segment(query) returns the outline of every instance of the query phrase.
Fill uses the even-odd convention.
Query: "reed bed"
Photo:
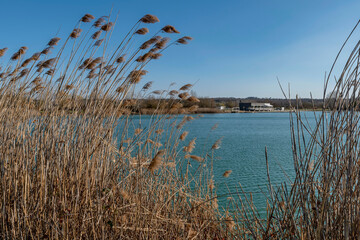
[[[173,42],[169,37],[180,33],[175,27],[168,24],[151,36],[146,25],[159,22],[158,17],[148,14],[141,18],[118,44],[114,45],[110,40],[115,24],[109,16],[96,19],[88,13],[81,18],[72,32],[64,40],[55,35],[41,51],[29,54],[30,50],[24,46],[9,56],[7,47],[0,50],[1,63],[0,80],[0,233],[0,239],[194,239],[225,238],[227,234],[220,222],[221,216],[211,196],[216,196],[215,190],[210,185],[212,174],[203,162],[209,161],[209,157],[190,155],[195,146],[195,139],[187,139],[182,127],[194,118],[187,116],[180,120],[163,113],[165,108],[177,113],[183,109],[183,102],[197,103],[198,98],[188,95],[192,85],[188,84],[180,88],[163,91],[151,90],[151,82],[145,83],[141,80],[147,72],[145,68],[148,63],[161,57],[168,47],[187,44],[193,38],[186,36],[177,37]],[[156,109],[153,113],[149,125],[141,125],[141,121],[134,121],[131,116],[138,108],[139,101],[150,94],[159,95]],[[198,161],[196,169],[192,169],[189,163]],[[194,111],[195,107],[186,111]]]
[[[188,139],[183,127],[198,116],[185,115],[181,120],[172,114],[197,112],[199,99],[189,94],[192,84],[186,84],[178,89],[151,90],[151,82],[143,83],[142,79],[147,73],[145,68],[149,62],[160,58],[167,48],[188,43],[192,38],[185,35],[172,41],[169,37],[180,33],[174,26],[166,25],[150,37],[146,25],[160,22],[157,17],[149,14],[142,17],[116,46],[110,40],[115,24],[110,17],[101,17],[95,20],[94,16],[86,13],[64,40],[55,35],[41,51],[30,54],[25,45],[8,56],[8,48],[0,49],[0,238],[5,239],[359,239],[360,215],[359,115],[359,89],[360,43],[356,44],[330,95],[327,92],[331,71],[325,81],[323,110],[314,113],[316,124],[311,126],[302,112],[300,98],[290,114],[290,122],[295,178],[279,186],[272,186],[266,148],[264,161],[268,171],[267,215],[261,217],[252,201],[252,195],[243,191],[240,184],[238,191],[229,193],[228,203],[223,212],[219,210],[213,176],[213,157],[221,142],[221,138],[200,155],[195,155],[196,138]],[[157,107],[151,112],[150,125],[141,125],[140,100],[150,96],[158,95],[152,103]],[[233,171],[229,169],[223,173],[224,181]],[[132,117],[134,113],[140,114],[135,122]],[[138,40],[146,38],[140,45]]]

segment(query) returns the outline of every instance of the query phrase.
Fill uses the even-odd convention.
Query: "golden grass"
[[[266,217],[260,216],[253,202],[253,197],[241,189],[228,195],[238,195],[238,199],[230,197],[223,213],[219,210],[213,174],[214,151],[220,147],[221,138],[202,154],[190,155],[195,148],[196,138],[187,141],[188,132],[182,130],[184,125],[196,118],[186,115],[180,120],[174,119],[171,113],[202,112],[195,104],[199,100],[188,92],[193,85],[187,84],[178,89],[150,91],[151,83],[138,87],[146,73],[145,67],[149,62],[158,59],[169,46],[186,44],[193,38],[184,36],[172,41],[167,35],[180,33],[175,27],[168,25],[162,28],[153,36],[137,46],[137,38],[148,34],[148,29],[142,25],[160,22],[156,16],[147,14],[137,22],[113,51],[108,51],[111,33],[116,25],[107,17],[100,17],[90,26],[94,16],[86,13],[65,40],[53,37],[43,49],[26,58],[29,49],[25,46],[16,51],[0,67],[0,239],[7,239],[331,239],[359,239],[360,212],[359,118],[359,44],[356,45],[332,93],[335,97],[327,99],[324,91],[324,105],[321,113],[316,119],[316,127],[309,126],[301,111],[301,100],[290,114],[295,172],[296,176],[291,185],[272,186],[266,150],[265,151],[269,185]],[[156,94],[149,126],[142,126],[130,118],[133,113],[141,114],[140,100]],[[1,48],[0,57],[5,58],[8,48]],[[232,170],[226,170],[222,176],[230,177]],[[193,104],[184,109],[184,102]]]
[[[172,97],[173,90],[159,92],[166,100],[158,99],[149,126],[138,128],[129,116],[139,108],[139,100],[149,94],[151,82],[142,88],[137,87],[147,72],[144,68],[149,62],[159,58],[167,47],[181,43],[186,44],[191,38],[170,42],[169,34],[179,33],[172,25],[165,26],[154,36],[136,47],[137,37],[143,38],[149,30],[141,25],[159,22],[156,16],[146,15],[134,25],[114,51],[108,52],[110,37],[115,25],[108,17],[102,17],[88,25],[95,17],[86,13],[66,39],[52,37],[45,48],[26,59],[28,48],[23,46],[10,57],[11,61],[1,65],[0,102],[0,239],[182,239],[192,236],[203,239],[226,237],[226,233],[219,221],[218,208],[213,208],[206,197],[209,190],[207,182],[212,177],[204,171],[190,171],[182,152],[181,140],[185,140],[187,132],[182,132],[182,126],[194,118],[185,118],[180,122],[160,113],[172,108],[181,109],[183,100]],[[6,57],[6,47],[0,50],[0,57]],[[194,149],[194,140],[189,143],[189,150]],[[201,201],[206,203],[196,208]]]

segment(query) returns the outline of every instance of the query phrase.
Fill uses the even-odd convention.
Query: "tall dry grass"
[[[186,44],[193,38],[184,36],[173,41],[168,37],[180,33],[174,26],[167,25],[138,45],[138,41],[149,35],[146,25],[160,22],[156,16],[146,15],[135,24],[117,46],[113,47],[110,38],[115,25],[108,16],[95,20],[91,14],[85,14],[65,40],[53,37],[41,51],[28,55],[29,49],[25,46],[9,56],[6,48],[0,50],[2,61],[0,76],[0,238],[7,239],[196,239],[222,238],[228,234],[221,225],[215,199],[208,199],[216,194],[210,183],[212,179],[211,173],[202,163],[193,171],[188,163],[204,160],[202,156],[190,155],[196,140],[187,139],[182,127],[193,118],[185,116],[183,120],[175,120],[167,115],[157,114],[168,108],[177,113],[181,111],[183,101],[198,102],[196,98],[187,94],[192,85],[186,85],[178,90],[160,91],[151,91],[151,83],[142,83],[142,79],[147,72],[145,68],[148,63],[161,57],[164,51],[170,46]],[[156,110],[151,117],[151,125],[142,126],[132,120],[131,116],[139,101],[150,93],[160,95]],[[182,149],[186,145],[186,157]]]
[[[323,105],[321,111],[314,111],[313,116],[315,123],[308,119],[310,112],[305,113],[301,111],[301,99],[297,99],[297,103],[290,114],[290,124],[295,176],[290,182],[275,186],[271,185],[271,173],[268,167],[267,151],[265,150],[269,187],[265,195],[267,199],[267,213],[265,218],[261,217],[253,203],[251,194],[246,194],[240,187],[238,201],[232,201],[233,206],[237,208],[234,219],[238,224],[236,235],[241,238],[266,239],[360,239],[360,147],[359,143],[360,131],[359,125],[360,117],[359,85],[360,49],[360,41],[356,42],[342,70],[335,80],[334,88],[329,88],[337,60],[348,41],[358,26],[359,21],[345,42],[324,82]]]
[[[115,25],[108,16],[95,20],[91,14],[85,14],[65,40],[53,37],[41,51],[28,55],[29,49],[24,46],[1,62],[0,85],[0,237],[4,239],[231,239],[359,239],[360,225],[359,104],[359,87],[360,43],[356,44],[329,97],[326,91],[331,75],[325,80],[324,103],[321,113],[314,113],[316,124],[310,125],[301,110],[301,100],[291,113],[290,120],[295,176],[291,184],[285,183],[279,187],[271,185],[271,173],[268,167],[267,213],[265,218],[259,214],[250,194],[243,192],[240,185],[237,199],[232,196],[226,209],[234,208],[235,212],[219,212],[214,184],[212,156],[219,147],[221,139],[200,156],[193,153],[197,138],[189,139],[182,127],[194,118],[186,115],[181,121],[163,113],[181,113],[197,111],[196,104],[184,109],[184,101],[196,103],[200,100],[189,95],[190,83],[178,89],[151,91],[151,83],[142,83],[146,66],[150,61],[158,59],[169,46],[185,44],[192,38],[185,36],[171,42],[168,36],[180,33],[175,27],[168,25],[162,28],[143,43],[136,45],[138,37],[147,36],[149,31],[144,25],[159,22],[158,17],[147,15],[140,19],[112,51],[110,38]],[[139,110],[139,101],[150,94],[157,95],[156,107],[147,126],[132,121],[131,115]],[[1,59],[7,57],[7,47],[0,50]],[[224,179],[232,173],[230,169],[223,173]],[[269,160],[265,149],[266,167]]]

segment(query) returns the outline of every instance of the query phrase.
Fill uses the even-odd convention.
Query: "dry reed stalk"
[[[189,143],[187,147],[186,145],[184,148],[184,152],[191,153],[195,147],[195,142],[196,138],[192,139]]]
[[[212,146],[211,149],[216,150],[220,148],[220,143],[221,145],[222,138],[218,139]]]
[[[190,42],[187,42],[194,39],[188,36],[184,36],[186,37],[178,38],[180,39],[176,40],[176,43],[181,44],[187,44]]]
[[[181,99],[184,100],[185,100],[189,97],[189,93],[185,92],[181,93],[177,96]]]
[[[188,134],[188,133],[189,132],[185,131],[180,135],[179,139],[182,141],[184,141],[186,137]]]
[[[227,178],[228,177],[229,177],[232,172],[232,170],[228,170],[223,173],[223,177]]]
[[[194,155],[190,155],[190,158],[195,160],[199,162],[203,162],[205,160],[199,156]]]
[[[135,33],[135,34],[144,35],[148,33],[149,32],[148,28],[142,28],[138,29]]]
[[[101,30],[106,31],[110,31],[114,24],[115,23],[110,22],[108,23],[107,23],[101,26]]]
[[[159,22],[158,18],[152,15],[146,15],[138,21],[115,50],[109,46],[111,31],[115,29],[109,17],[102,17],[89,24],[95,18],[88,13],[81,18],[73,31],[62,42],[59,37],[52,38],[44,48],[31,56],[26,56],[27,47],[23,47],[9,58],[18,62],[2,61],[0,68],[0,142],[0,239],[103,239],[174,239],[178,237],[186,237],[190,228],[196,229],[198,238],[224,237],[226,230],[218,221],[221,217],[213,206],[205,205],[200,211],[192,212],[191,198],[200,203],[206,201],[209,177],[203,163],[196,172],[184,171],[183,167],[187,162],[180,155],[186,133],[181,137],[174,120],[156,113],[150,117],[150,124],[134,133],[134,126],[142,126],[134,120],[132,114],[137,113],[140,102],[149,85],[137,92],[136,86],[146,74],[145,68],[149,62],[160,57],[170,39],[156,36],[137,46],[137,31],[142,28],[141,24]],[[156,99],[157,110],[163,110],[171,105],[161,99]],[[158,169],[163,164],[163,170],[158,174],[148,174]],[[195,147],[195,139],[189,143],[189,151]],[[189,122],[193,117],[184,117],[181,124]],[[139,57],[146,55],[146,61],[136,62]],[[149,55],[139,51],[149,47]],[[0,56],[4,56],[7,49],[0,49]],[[166,31],[177,32],[175,28]],[[164,150],[158,150],[163,145]]]
[[[54,38],[53,38],[49,41],[47,45],[50,46],[54,46],[58,44],[61,39],[57,37],[56,37]]]
[[[149,167],[148,168],[151,172],[155,172],[153,171],[157,169],[160,167],[162,159],[165,153],[165,150],[161,150],[157,152],[157,153],[150,163]]]
[[[175,90],[171,90],[169,93],[169,95],[174,96],[179,94],[179,92]]]
[[[187,84],[183,86],[178,90],[182,91],[186,91],[190,89],[193,85],[191,84]]]
[[[134,135],[139,135],[142,131],[142,129],[141,128],[137,128],[138,129],[135,129],[134,133],[136,134]]]
[[[155,131],[155,133],[160,135],[161,134],[164,132],[164,129],[159,129]]]
[[[139,20],[140,21],[144,23],[154,23],[159,22],[159,20],[156,16],[149,14],[146,15]]]
[[[194,102],[199,102],[201,101],[197,98],[193,96],[189,96],[191,97],[187,98],[187,101]]]
[[[82,22],[90,22],[94,19],[96,18],[92,15],[90,14],[85,14],[81,19]]]
[[[161,29],[163,32],[170,33],[181,33],[175,29],[176,28],[170,25],[167,25]]]
[[[0,57],[2,57],[6,54],[4,53],[9,49],[7,48],[4,48],[0,49]]]
[[[71,32],[70,37],[70,38],[74,38],[74,39],[79,37],[82,31],[82,29],[75,29]]]

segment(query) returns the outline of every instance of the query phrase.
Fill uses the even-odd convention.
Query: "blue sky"
[[[187,83],[196,83],[194,90],[199,96],[220,97],[283,97],[276,79],[286,86],[290,83],[292,95],[298,94],[302,97],[309,97],[310,92],[316,97],[322,97],[324,73],[329,70],[336,55],[346,37],[360,17],[360,1],[349,0],[345,1],[325,0],[321,1],[258,0],[231,0],[217,1],[213,0],[189,1],[153,1],[76,0],[48,1],[40,0],[25,1],[13,0],[2,0],[2,9],[0,17],[0,48],[8,47],[12,52],[25,45],[35,52],[41,49],[58,32],[68,34],[82,14],[89,13],[97,17],[107,15],[113,6],[114,13],[120,12],[113,40],[120,39],[139,18],[148,13],[156,15],[160,20],[154,28],[160,28],[168,23],[174,25],[182,34],[191,36],[195,39],[188,46],[176,46],[168,50],[160,60],[155,61],[148,66],[149,73],[144,81],[154,81],[156,89],[163,89],[173,82],[180,86]],[[339,63],[338,72],[352,46],[360,37],[360,28],[355,34]]]

